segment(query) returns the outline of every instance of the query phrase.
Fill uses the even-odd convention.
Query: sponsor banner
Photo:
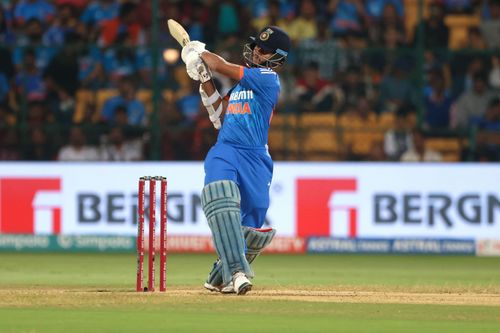
[[[83,235],[79,236],[65,235],[32,235],[10,234],[0,234],[0,251],[39,252],[136,252],[136,238],[131,236],[101,236]],[[215,253],[211,236],[167,236],[167,253]],[[276,237],[268,248],[263,252],[268,253],[304,253],[306,242],[302,239],[286,237]],[[159,239],[156,237],[155,249],[159,251]],[[146,252],[148,249],[147,237],[144,246]]]
[[[194,252],[192,253],[209,253],[207,252],[215,253],[215,250],[211,236],[169,236],[167,239],[167,252],[186,253]],[[292,254],[305,253],[306,243],[304,239],[292,237],[275,237],[270,245],[265,249],[263,253],[283,253]],[[155,247],[159,247],[157,243]],[[147,244],[145,244],[145,245],[147,249]]]
[[[477,241],[476,251],[478,256],[500,256],[500,240],[494,239],[481,239]]]
[[[307,253],[362,253],[385,254],[415,254],[464,255],[475,255],[476,248],[474,240],[456,239],[359,239],[320,237],[313,237],[308,239],[307,248]]]
[[[15,251],[38,252],[128,252],[135,251],[136,247],[135,237],[121,236],[93,236],[41,235],[29,235],[7,234],[2,234],[0,237],[0,251]]]
[[[270,205],[264,226],[276,228],[278,236],[303,238],[318,236],[342,238],[447,238],[500,239],[500,191],[496,180],[500,179],[500,164],[467,164],[317,163],[276,163],[273,181],[270,187]],[[134,236],[137,232],[137,185],[139,176],[150,175],[166,176],[168,180],[168,232],[170,236],[211,236],[202,210],[200,196],[204,181],[203,163],[197,162],[149,163],[0,163],[0,234],[71,235],[103,235]],[[157,208],[159,212],[159,193],[157,193]]]

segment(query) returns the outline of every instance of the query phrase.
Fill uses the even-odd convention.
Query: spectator
[[[123,106],[127,109],[128,119],[128,124],[138,126],[145,125],[147,121],[146,116],[145,107],[143,103],[136,98],[137,91],[134,80],[130,77],[124,77],[118,84],[119,95],[112,97],[105,101],[102,113],[103,120],[109,123],[112,123],[114,118],[114,114],[118,106]]]
[[[268,3],[268,7],[262,16],[256,15],[252,22],[252,26],[255,31],[261,31],[264,27],[269,26],[277,26],[281,27],[287,31],[285,20],[281,16],[280,4],[280,0],[269,0]]]
[[[13,53],[13,59],[15,64],[18,68],[20,67],[27,49],[33,49],[35,52],[36,67],[41,70],[45,69],[45,68],[57,51],[57,49],[44,47],[42,45],[43,27],[40,21],[34,18],[33,18],[25,22],[22,33],[18,35],[18,41]]]
[[[407,78],[409,70],[409,65],[406,60],[400,59],[392,66],[392,70],[384,77],[380,85],[380,96],[379,101],[380,105],[379,112],[392,112],[401,107],[407,105],[414,105],[413,100],[414,98],[413,87]]]
[[[72,127],[70,130],[69,140],[69,144],[62,147],[58,154],[58,161],[97,161],[99,158],[98,150],[94,147],[86,145],[86,135],[80,127]]]
[[[345,77],[342,81],[341,85],[341,89],[343,94],[343,108],[347,105],[353,105],[357,103],[361,98],[370,98],[372,94],[369,87],[364,83],[361,71],[357,66],[349,66],[346,72]]]
[[[240,28],[240,19],[239,21],[237,6],[234,0],[223,0],[219,6],[218,13],[218,22],[217,20],[218,33],[224,36],[230,34],[237,33]]]
[[[444,8],[439,2],[435,1],[429,7],[429,18],[419,24],[415,27],[414,38],[414,45],[418,36],[418,31],[423,24],[424,47],[428,49],[432,49],[447,48],[449,39],[449,31],[448,27],[444,24]]]
[[[145,36],[144,32],[136,19],[135,12],[137,5],[131,2],[123,2],[120,6],[118,17],[103,21],[101,27],[98,44],[105,47],[115,44],[121,44],[125,46],[139,46],[145,44]]]
[[[16,37],[7,21],[6,12],[2,6],[0,4],[0,43],[6,45],[11,45],[15,43]]]
[[[333,88],[329,82],[320,78],[319,73],[319,67],[317,63],[311,63],[303,70],[303,76],[298,78],[296,86],[295,97],[298,103],[299,112],[322,112],[333,111],[334,92]]]
[[[413,144],[412,148],[408,149],[401,157],[401,162],[438,162],[442,161],[442,157],[440,153],[437,152],[426,147],[426,140],[424,135],[422,131],[415,129],[412,133]]]
[[[46,133],[42,127],[35,127],[31,130],[30,137],[30,141],[26,150],[25,160],[38,161],[49,161],[54,159],[54,155],[53,148],[52,144],[48,141]]]
[[[21,159],[21,155],[19,149],[19,142],[20,144],[19,136],[17,132],[14,127],[9,127],[5,132],[0,135],[0,161],[13,161]]]
[[[364,20],[366,14],[362,2],[359,0],[329,0],[328,13],[331,15],[330,28],[336,36],[340,36],[355,35],[359,36],[364,34]]]
[[[406,113],[402,112],[396,112],[395,127],[387,131],[384,136],[384,150],[387,157],[392,161],[399,161],[402,155],[407,151],[414,151],[413,141],[411,132],[408,127],[407,117]]]
[[[109,48],[104,51],[102,61],[104,73],[108,79],[108,87],[117,87],[122,78],[137,75],[137,67],[138,61],[136,51],[136,49],[126,47],[118,44],[116,48]],[[139,61],[141,61],[143,65],[146,64],[145,57]]]
[[[485,40],[484,40],[480,30],[476,27],[470,27],[468,30],[468,37],[466,41],[465,40],[461,48],[467,50],[485,50],[487,47]],[[500,34],[499,32],[499,36],[500,38]]]
[[[450,123],[450,112],[453,101],[450,92],[446,90],[444,76],[440,70],[434,70],[430,76],[430,90],[425,97],[425,115],[424,117],[425,125],[430,128],[447,128]]]
[[[1,73],[0,74],[0,104],[4,104],[8,102],[8,96],[10,89],[8,80],[5,74]]]
[[[2,134],[4,129],[14,125],[17,123],[17,113],[13,110],[6,104],[0,104],[0,142],[2,139]]]
[[[75,105],[75,96],[79,85],[78,76],[79,66],[77,56],[77,49],[73,37],[68,42],[51,61],[45,71],[45,82],[47,90],[47,96],[53,105],[53,109],[55,112],[56,120],[61,123],[69,124],[72,122]],[[74,32],[70,35],[74,36]]]
[[[47,108],[47,104],[43,101],[33,101],[28,103],[27,108],[27,118],[26,120],[29,128],[31,129],[36,128],[40,128],[45,125],[50,121],[49,113]]]
[[[46,93],[41,71],[37,67],[35,61],[35,49],[26,49],[24,56],[23,67],[18,73],[15,80],[17,88],[18,93],[26,96],[28,100],[39,100],[44,98]]]
[[[402,18],[404,14],[404,9],[403,0],[365,0],[365,10],[370,22],[374,22],[379,21],[387,14],[386,11],[388,6],[393,7],[398,18]]]
[[[101,160],[108,161],[137,161],[142,160],[142,144],[140,140],[129,140],[125,138],[124,132],[121,127],[114,127],[107,136],[101,148]]]
[[[98,27],[104,21],[113,19],[117,17],[119,12],[120,6],[119,2],[114,0],[95,0],[86,6],[80,18],[80,20],[88,26],[94,26]]]
[[[8,81],[11,81],[15,76],[15,69],[12,57],[12,55],[9,49],[5,47],[0,46],[0,73],[4,74]]]
[[[500,161],[500,98],[495,98],[490,103],[484,116],[473,120],[479,129],[476,139],[478,160],[484,162],[491,162]]]
[[[296,51],[298,59],[297,68],[303,68],[312,62],[318,62],[320,77],[325,80],[332,80],[336,74],[347,66],[347,62],[345,58],[345,50],[340,43],[329,35],[327,21],[321,20],[317,22],[317,37],[312,39],[307,39],[300,42]]]
[[[41,21],[35,18],[32,18],[24,22],[17,33],[17,46],[37,46],[41,45],[44,31],[43,25]]]
[[[208,20],[209,16],[208,15],[209,9],[204,2],[200,1],[195,1],[192,5],[192,12],[190,16],[190,21],[187,27],[187,31],[192,41],[193,40],[200,40],[205,41],[206,39],[205,37],[207,32],[205,30],[208,25]]]
[[[43,35],[43,44],[53,46],[60,46],[64,44],[67,34],[75,32],[78,21],[76,13],[76,8],[69,4],[63,4],[57,6],[57,15],[55,20]]]
[[[395,32],[395,40],[394,44],[398,45],[402,45],[406,43],[405,27],[403,23],[401,15],[398,11],[398,8],[396,4],[392,2],[388,2],[385,0],[386,3],[383,8],[383,11],[380,16],[376,17],[373,21],[368,32],[371,40],[374,45],[378,45],[382,44],[387,43],[387,38],[385,37],[388,32]],[[382,1],[379,0],[378,3]]]
[[[312,39],[316,38],[317,34],[316,19],[316,6],[312,0],[303,0],[300,5],[299,16],[293,20],[288,28],[289,35],[293,42],[298,43],[304,40],[308,39]]]
[[[39,20],[40,22],[47,23],[51,21],[54,18],[55,10],[54,6],[49,2],[44,0],[21,0],[16,6],[14,12],[14,17],[17,24],[21,25],[25,22],[33,18]]]
[[[366,155],[366,160],[376,162],[384,162],[388,160],[387,156],[384,149],[384,142],[380,140],[376,140],[371,143],[371,147],[367,156]]]
[[[484,116],[475,118],[471,121],[479,126],[480,129],[495,131],[500,131],[500,98],[497,97],[491,100],[486,110]]]
[[[487,43],[489,48],[496,48],[500,47],[500,0],[490,0],[489,3],[490,14],[490,18],[482,21],[481,26],[481,30],[484,37]]]
[[[491,70],[489,74],[489,82],[492,88],[497,89],[495,90],[500,91],[500,55],[494,55],[496,56],[492,56],[491,60],[492,66]]]
[[[473,13],[475,8],[474,8],[478,1],[476,0],[443,0],[444,4],[446,12],[446,13],[453,14],[471,14]]]
[[[93,45],[88,44],[84,35],[87,33],[87,28],[82,25],[78,25],[75,35],[75,51],[77,56],[78,70],[78,81],[81,88],[94,89],[92,90],[104,88],[107,84],[102,61],[102,55],[100,49]]]
[[[462,94],[457,101],[453,124],[457,128],[465,129],[469,127],[471,119],[484,116],[487,108],[492,99],[498,96],[499,94],[489,89],[486,73],[480,72],[474,75],[473,84],[473,88],[471,91],[467,91]]]
[[[201,100],[199,95],[198,86],[198,82],[190,80],[190,90],[186,91],[181,95],[177,97],[176,106],[183,118],[183,125],[191,128],[196,123],[198,115],[200,111],[201,105]]]

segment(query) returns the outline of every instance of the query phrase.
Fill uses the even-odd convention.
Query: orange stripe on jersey
[[[244,67],[242,66],[240,66],[239,75],[239,79],[240,81],[243,77],[244,73]]]

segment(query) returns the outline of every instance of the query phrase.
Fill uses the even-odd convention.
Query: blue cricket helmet
[[[245,44],[243,54],[246,64],[251,67],[262,67],[275,68],[283,64],[286,60],[291,45],[291,41],[287,33],[279,27],[273,26],[267,26],[259,32],[258,37],[250,37],[250,43]],[[274,53],[271,58],[262,64],[257,64],[252,61],[253,50],[256,45],[268,52]]]

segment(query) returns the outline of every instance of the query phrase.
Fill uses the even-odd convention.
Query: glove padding
[[[221,128],[220,116],[222,112],[222,101],[216,111],[213,106],[213,105],[217,100],[221,98],[221,97],[217,90],[210,96],[208,96],[200,83],[199,91],[203,104],[207,110],[208,114],[209,114],[209,118],[213,124],[214,128],[219,129]]]
[[[204,43],[197,41],[192,41],[188,43],[182,48],[181,56],[182,60],[187,64],[187,58],[189,54],[195,54],[200,55],[205,51],[206,51]]]
[[[186,62],[186,70],[190,78],[194,80],[199,81],[203,83],[209,81],[212,77],[211,71],[209,69],[197,53],[192,52],[187,55],[185,60]]]

